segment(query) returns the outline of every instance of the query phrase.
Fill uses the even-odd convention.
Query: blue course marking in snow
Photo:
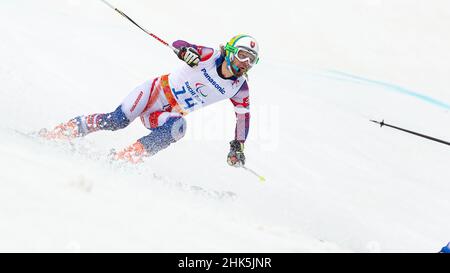
[[[326,72],[333,74],[343,76],[354,81],[363,83],[367,83],[371,84],[385,87],[387,89],[411,96],[419,99],[434,105],[450,110],[450,105],[446,103],[433,98],[405,88],[400,86],[396,85],[375,80],[373,80],[350,74],[338,71],[333,70],[329,70]]]

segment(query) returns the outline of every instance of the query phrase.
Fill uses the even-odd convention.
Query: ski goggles
[[[237,53],[235,53],[235,57],[241,62],[245,62],[248,61],[249,65],[253,65],[257,63],[258,59],[257,55],[252,52],[242,48],[238,48]]]
[[[233,53],[236,58],[241,62],[248,62],[250,66],[252,66],[257,63],[258,63],[259,58],[258,57],[254,52],[242,47],[238,47],[238,48],[231,46],[230,47],[227,43],[226,49]]]

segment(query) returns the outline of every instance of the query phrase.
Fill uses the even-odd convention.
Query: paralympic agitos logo
[[[195,84],[196,92],[200,93],[203,97],[207,97],[209,95],[205,95],[202,91],[202,88],[206,87],[205,86],[205,85],[201,83],[197,83]]]

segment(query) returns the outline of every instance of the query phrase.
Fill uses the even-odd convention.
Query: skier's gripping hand
[[[243,151],[244,149],[244,144],[236,140],[234,140],[230,142],[230,151],[228,154],[227,161],[230,166],[239,167],[244,166],[245,164],[245,156]]]
[[[179,58],[180,59],[186,62],[189,66],[193,67],[197,66],[200,60],[200,55],[196,49],[192,47],[183,47],[181,48],[180,48],[177,55]]]

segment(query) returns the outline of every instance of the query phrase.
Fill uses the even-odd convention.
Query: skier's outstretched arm
[[[186,62],[189,66],[194,67],[200,62],[208,60],[214,53],[214,49],[193,44],[187,42],[182,40],[176,40],[172,45],[179,50],[177,54],[178,58]]]
[[[246,81],[242,86],[240,90],[235,96],[230,99],[234,106],[235,113],[236,117],[235,139],[230,142],[230,151],[228,155],[227,161],[229,165],[237,167],[245,165],[244,144],[249,132],[250,118],[249,88]]]

